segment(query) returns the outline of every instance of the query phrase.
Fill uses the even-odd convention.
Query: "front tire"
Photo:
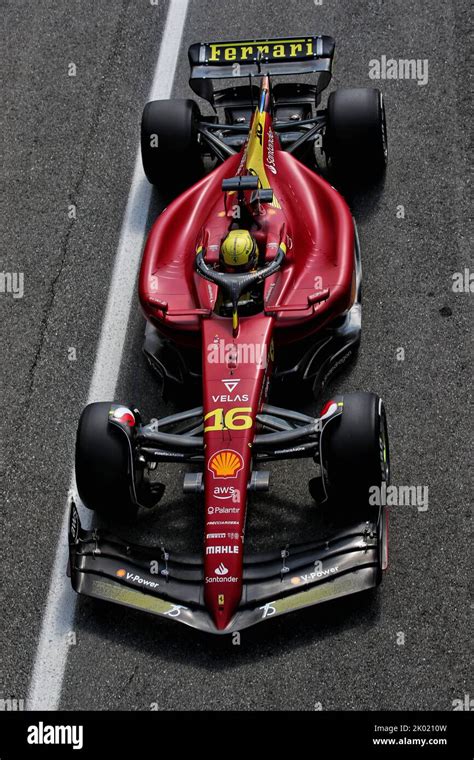
[[[353,520],[377,519],[380,511],[380,504],[371,505],[371,495],[375,493],[374,487],[381,489],[383,483],[389,484],[390,472],[389,448],[386,416],[383,401],[376,394],[359,392],[343,395],[343,413],[328,424],[323,431],[321,445],[325,485],[329,501],[329,510],[337,512],[344,520]]]
[[[79,496],[86,507],[109,519],[133,519],[137,512],[137,506],[133,498],[133,474],[131,465],[130,446],[125,433],[109,422],[109,412],[112,405],[108,402],[100,402],[87,405],[81,415],[77,432],[75,461],[76,473],[76,480]]]

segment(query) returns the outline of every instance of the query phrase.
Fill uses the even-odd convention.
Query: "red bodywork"
[[[315,332],[351,307],[355,289],[353,220],[345,201],[333,187],[291,155],[281,150],[268,107],[268,83],[263,79],[261,102],[254,115],[247,142],[240,154],[233,156],[171,203],[154,223],[146,243],[139,281],[140,302],[147,318],[166,337],[183,346],[202,346],[205,461],[204,470],[206,523],[204,540],[205,601],[218,629],[225,629],[240,601],[242,590],[242,567],[247,488],[251,470],[255,417],[266,399],[274,352],[284,351],[284,346]],[[240,317],[237,335],[233,337],[232,320],[214,313],[218,287],[196,273],[194,260],[198,246],[204,246],[207,264],[217,263],[221,243],[232,221],[233,194],[221,190],[222,179],[249,173],[258,174],[262,186],[274,189],[274,202],[261,207],[252,232],[266,261],[273,259],[280,245],[286,246],[286,258],[281,270],[264,281],[265,312],[249,317]]]

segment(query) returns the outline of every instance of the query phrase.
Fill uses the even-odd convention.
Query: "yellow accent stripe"
[[[210,43],[206,43],[210,46],[211,45],[214,47],[231,47],[249,45],[257,45],[272,44],[305,42],[312,41],[312,37],[305,37],[303,38],[273,39],[251,40],[237,40],[232,42]]]
[[[260,181],[262,188],[269,189],[271,186],[265,170],[263,155],[263,146],[265,130],[266,116],[266,112],[260,112],[257,106],[249,139],[246,162],[247,171],[252,174],[257,175]],[[277,209],[281,207],[275,195],[273,201],[270,205]],[[262,144],[257,135],[261,130],[261,134]]]
[[[354,585],[354,579],[350,576],[337,578],[330,582],[315,586],[306,591],[271,602],[277,613],[282,613],[313,604],[328,598],[340,596],[352,593],[358,589]]]
[[[160,614],[164,614],[172,609],[176,605],[157,597],[146,594],[138,590],[126,587],[119,587],[113,584],[94,579],[94,588],[104,597],[113,601],[125,603],[132,605],[137,608]]]

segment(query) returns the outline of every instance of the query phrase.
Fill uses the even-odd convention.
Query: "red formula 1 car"
[[[165,394],[178,388],[185,397],[200,396],[193,408],[145,424],[136,408],[125,403],[107,402],[88,405],[82,414],[77,435],[76,470],[78,491],[84,505],[112,519],[118,515],[133,517],[138,508],[154,506],[164,492],[158,475],[161,462],[193,465],[184,478],[184,491],[202,499],[206,517],[202,555],[176,554],[171,547],[134,546],[100,529],[85,531],[73,504],[70,525],[70,574],[75,591],[169,617],[208,632],[229,633],[292,610],[377,586],[387,563],[386,508],[371,503],[368,490],[380,488],[389,478],[388,436],[383,401],[370,392],[333,396],[316,418],[274,403],[277,396],[298,399],[306,387],[319,397],[329,377],[356,352],[360,336],[360,249],[354,221],[343,197],[314,169],[315,146],[322,145],[328,168],[339,177],[382,175],[387,157],[383,96],[375,89],[344,89],[331,93],[326,110],[315,110],[331,75],[334,41],[326,36],[191,45],[191,88],[213,106],[215,116],[202,117],[194,100],[148,102],[142,119],[142,155],[146,176],[170,202],[152,228],[144,251],[139,284],[140,303],[147,319],[144,354],[162,378]],[[259,555],[245,551],[244,538],[248,492],[269,489],[268,461],[307,457],[309,489],[327,518],[325,530],[302,544],[280,546]],[[273,83],[278,74],[314,74],[314,84]],[[233,77],[245,79],[214,92],[213,80]]]

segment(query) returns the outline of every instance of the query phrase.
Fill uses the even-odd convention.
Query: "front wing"
[[[196,555],[173,554],[163,546],[157,547],[132,545],[100,529],[88,531],[82,529],[76,507],[72,503],[69,534],[69,572],[73,588],[76,592],[169,618],[209,633],[228,634],[291,611],[372,588],[380,583],[383,551],[379,537],[384,534],[375,523],[364,522],[336,530],[319,542],[285,546],[277,551],[244,555],[243,588],[240,605],[226,629],[218,630],[205,606],[203,597],[204,581],[202,556]]]

